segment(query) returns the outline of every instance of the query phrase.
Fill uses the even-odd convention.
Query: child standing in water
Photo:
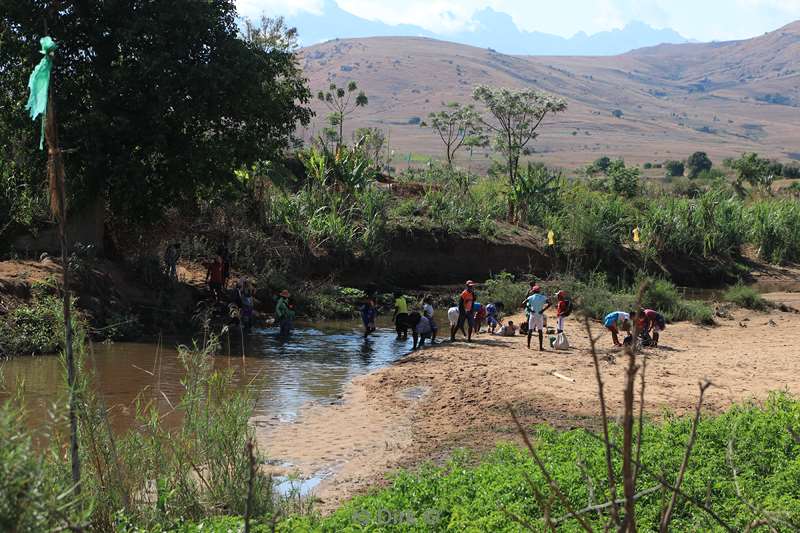
[[[276,304],[275,318],[279,325],[279,337],[284,338],[288,337],[290,335],[293,328],[293,321],[295,314],[289,301],[290,294],[288,290],[282,290]]]
[[[364,338],[367,338],[370,334],[376,330],[375,322],[377,314],[377,310],[374,299],[373,300],[370,296],[361,307],[361,316],[365,331],[364,334]]]
[[[394,292],[394,306],[393,319],[395,324],[398,340],[403,340],[407,339],[409,326],[408,323],[409,316],[408,311],[408,305],[404,296],[399,292]]]
[[[431,296],[427,295],[423,301],[423,316],[429,320],[431,331],[431,344],[435,344],[436,333],[438,329],[435,323],[434,318],[434,308],[432,304],[433,300]]]

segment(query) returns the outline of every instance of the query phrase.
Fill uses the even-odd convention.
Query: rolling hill
[[[697,150],[706,150],[715,162],[750,150],[781,159],[800,159],[800,22],[794,23],[754,39],[716,43],[665,44],[608,57],[522,56],[506,55],[487,49],[417,37],[384,37],[334,40],[301,50],[301,61],[313,92],[326,88],[331,81],[340,85],[355,79],[371,99],[368,106],[357,111],[346,125],[348,133],[357,127],[374,126],[387,131],[394,164],[401,166],[410,156],[414,162],[441,155],[440,143],[433,132],[416,124],[446,101],[470,102],[472,88],[479,84],[520,88],[531,87],[561,95],[569,101],[569,111],[544,123],[532,156],[566,168],[585,164],[602,155],[619,156],[633,163],[682,158]],[[303,132],[307,139],[318,134],[328,110],[319,102],[314,102],[317,116],[313,125]],[[461,152],[462,163],[486,168],[489,154],[476,152],[467,164],[468,153]],[[611,115],[616,109],[623,113],[618,119]]]

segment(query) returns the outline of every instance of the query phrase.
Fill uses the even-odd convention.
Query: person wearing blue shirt
[[[611,332],[614,346],[621,346],[623,345],[619,340],[619,332],[620,328],[626,331],[630,331],[630,326],[631,314],[623,311],[613,311],[605,316],[603,322],[604,327]]]
[[[531,347],[531,340],[534,329],[538,332],[539,340],[539,351],[544,351],[543,345],[544,329],[544,313],[551,305],[546,296],[542,292],[540,286],[536,285],[531,290],[531,294],[526,299],[524,303],[525,308],[528,315],[528,336],[527,343],[529,350]]]

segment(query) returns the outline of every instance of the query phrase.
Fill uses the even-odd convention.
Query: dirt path
[[[282,469],[306,477],[315,475],[325,478],[315,491],[324,510],[375,483],[381,484],[390,469],[445,457],[456,446],[484,450],[501,440],[515,440],[516,436],[506,406],[512,404],[525,423],[547,422],[559,427],[597,424],[597,389],[587,335],[577,318],[570,318],[567,327],[573,347],[569,352],[527,351],[523,337],[503,338],[481,335],[472,343],[447,343],[407,356],[396,364],[354,380],[340,404],[331,406],[314,405],[304,410],[296,423],[262,426],[258,433],[260,442],[270,457],[291,463]],[[668,326],[657,349],[647,349],[647,410],[658,417],[666,409],[681,414],[694,408],[700,379],[707,377],[717,385],[707,393],[706,410],[719,411],[738,401],[765,398],[771,390],[784,390],[800,395],[800,351],[795,344],[800,326],[800,314],[783,312],[759,313],[739,309],[728,319],[718,319],[719,326],[704,328],[685,323]],[[598,345],[611,416],[620,414],[624,368],[621,352],[611,348],[610,336],[603,335]],[[799,294],[773,294],[772,299],[799,307]],[[555,377],[553,371],[574,379],[574,383]],[[595,333],[601,333],[599,324],[593,324]]]

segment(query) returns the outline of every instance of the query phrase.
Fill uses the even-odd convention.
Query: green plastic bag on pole
[[[41,114],[40,149],[43,149],[45,132],[45,122],[49,87],[53,61],[53,53],[57,46],[50,36],[40,38],[41,52],[44,56],[35,68],[29,79],[28,86],[30,93],[26,108],[29,112],[32,119],[35,120]]]

